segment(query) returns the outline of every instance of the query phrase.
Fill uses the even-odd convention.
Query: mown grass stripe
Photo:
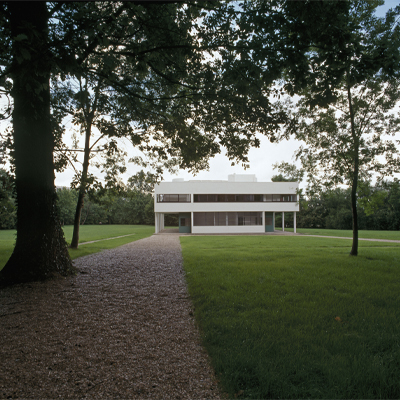
[[[135,233],[131,233],[133,234],[130,234],[119,236],[107,238],[102,239],[98,240],[89,241],[80,243],[79,245],[83,245],[93,243],[100,242],[106,240],[110,240],[117,239],[129,236],[135,235]]]

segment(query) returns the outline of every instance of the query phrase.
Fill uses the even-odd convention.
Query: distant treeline
[[[154,200],[152,194],[133,189],[128,189],[118,193],[113,190],[105,190],[93,191],[86,196],[85,199],[81,217],[81,225],[116,224],[139,225],[154,225]],[[57,190],[59,211],[61,222],[65,225],[72,225],[74,222],[74,218],[77,202],[78,193],[77,190],[66,188],[61,188]],[[166,216],[166,225],[177,225],[178,221],[177,217]]]
[[[129,189],[123,192],[117,193],[111,190],[107,191],[93,191],[85,197],[81,218],[81,225],[106,224],[130,224],[137,225],[154,224],[154,206],[152,194],[150,194]],[[77,205],[78,191],[73,189],[65,188],[57,189],[59,213],[62,224],[71,226],[74,222],[74,218]]]
[[[358,224],[360,230],[400,230],[400,182],[396,180],[391,182],[383,182],[379,187],[369,188],[365,191],[361,186],[358,198]],[[297,227],[302,228],[345,229],[352,229],[352,218],[350,196],[350,189],[338,189],[326,191],[315,196],[309,199],[302,199],[300,202],[300,211],[297,215]]]
[[[81,224],[141,224],[154,225],[154,200],[152,194],[135,189],[128,189],[121,192],[104,190],[92,191],[86,196],[82,213]],[[336,188],[313,196],[308,199],[300,198],[300,211],[297,215],[297,228],[352,229],[352,220],[349,189]],[[391,182],[384,182],[378,187],[369,187],[367,191],[360,189],[358,210],[359,230],[400,230],[400,182],[396,180]],[[14,185],[12,180],[7,172],[0,169],[0,229],[16,229],[16,205]],[[73,225],[77,201],[77,191],[69,188],[61,188],[57,190],[60,219],[64,225]],[[165,224],[170,227],[178,224],[177,216],[166,215]],[[288,212],[285,216],[285,226],[293,226],[293,214]],[[281,226],[281,215],[277,213],[276,224],[277,228]]]

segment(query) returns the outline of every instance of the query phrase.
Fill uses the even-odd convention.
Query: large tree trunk
[[[44,279],[57,275],[65,276],[74,272],[56,208],[56,195],[54,183],[53,138],[50,121],[50,91],[49,86],[51,62],[48,49],[47,10],[45,2],[8,2],[13,42],[12,51],[13,60],[12,71],[14,107],[13,118],[17,204],[17,235],[15,248],[11,257],[2,271],[0,277],[2,285]]]
[[[353,241],[351,250],[350,255],[354,256],[358,256],[358,225],[357,202],[357,192],[359,169],[359,138],[355,130],[355,124],[350,85],[348,84],[347,90],[348,94],[349,110],[351,126],[351,133],[353,141],[354,151],[354,156],[353,173],[351,191],[352,222],[353,234]]]

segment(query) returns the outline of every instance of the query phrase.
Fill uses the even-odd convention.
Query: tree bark
[[[80,189],[78,195],[77,205],[76,208],[74,220],[73,233],[72,239],[70,247],[74,249],[77,249],[79,245],[79,232],[81,216],[82,209],[84,204],[84,200],[85,192]]]
[[[84,199],[86,191],[87,180],[89,163],[90,151],[90,136],[91,134],[92,118],[90,114],[88,119],[87,117],[87,123],[85,131],[85,142],[84,157],[82,173],[79,190],[77,205],[75,214],[74,223],[73,235],[70,247],[76,249],[78,248],[79,244],[79,233],[81,216],[82,210],[84,203]]]
[[[47,23],[48,16],[45,2],[8,2],[13,43],[12,48],[12,71],[11,75],[13,83],[12,95],[14,100],[13,121],[13,129],[17,203],[17,231],[16,244],[11,257],[1,272],[0,281],[2,285],[44,279],[59,275],[66,276],[75,272],[69,256],[56,205],[57,197],[54,182],[53,146],[54,146],[50,120],[50,92],[49,83],[50,79],[51,59],[49,55]]]
[[[352,104],[351,89],[350,84],[348,84],[347,87],[351,128],[351,133],[353,141],[354,151],[354,162],[353,167],[354,167],[352,180],[351,193],[352,220],[353,236],[352,249],[351,247],[350,255],[354,256],[358,256],[358,225],[357,202],[357,192],[359,169],[359,138],[355,130],[354,113]]]

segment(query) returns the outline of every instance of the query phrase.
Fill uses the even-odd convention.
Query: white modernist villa
[[[297,196],[298,182],[257,182],[255,175],[240,175],[234,174],[228,176],[228,180],[191,180],[175,179],[171,182],[162,182],[155,186],[155,233],[159,233],[164,227],[164,214],[179,214],[179,232],[183,233],[204,234],[220,233],[224,234],[231,233],[256,233],[273,232],[275,224],[275,213],[282,213],[282,227],[284,231],[284,212],[294,213],[294,229],[296,233],[296,213],[300,210]]]

